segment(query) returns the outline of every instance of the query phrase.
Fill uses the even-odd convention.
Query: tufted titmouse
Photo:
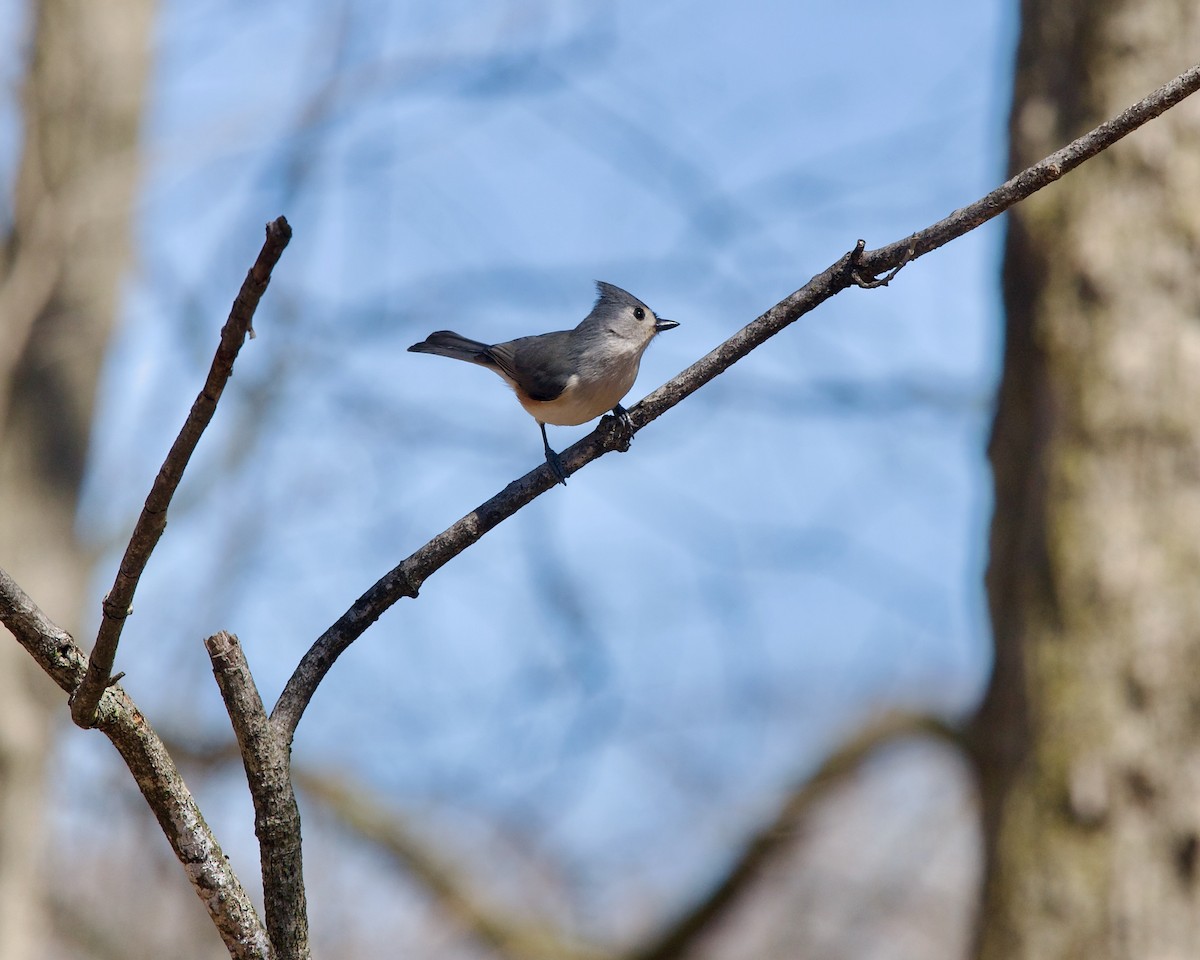
[[[544,425],[578,426],[610,410],[628,428],[630,418],[619,402],[633,386],[644,351],[656,334],[680,325],[676,321],[657,318],[641,301],[612,284],[597,281],[599,296],[592,310],[575,329],[524,337],[490,346],[447,330],[432,333],[422,342],[409,347],[409,351],[435,354],[481,365],[494,371],[512,387],[521,405],[539,423],[546,459],[559,482],[566,484],[566,477],[558,455],[550,448]]]

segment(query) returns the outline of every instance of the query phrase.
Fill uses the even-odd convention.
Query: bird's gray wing
[[[572,331],[560,331],[546,334],[526,337],[488,347],[485,353],[527,396],[536,401],[552,401],[561,395],[577,366]]]

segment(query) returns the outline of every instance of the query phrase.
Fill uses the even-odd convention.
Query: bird
[[[426,339],[409,347],[407,351],[438,355],[483,366],[498,374],[513,390],[522,407],[539,423],[546,460],[556,480],[566,486],[566,474],[558,454],[550,447],[545,425],[576,426],[587,422],[611,410],[626,431],[633,430],[628,413],[620,402],[634,385],[644,351],[657,334],[679,326],[677,321],[661,318],[635,296],[608,282],[596,281],[598,296],[590,313],[573,329],[521,337],[510,341],[489,345],[448,330],[432,332]]]

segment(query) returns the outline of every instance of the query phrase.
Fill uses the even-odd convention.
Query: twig
[[[220,335],[220,341],[204,385],[158,473],[128,543],[112,587],[102,602],[102,620],[84,677],[70,698],[73,722],[85,728],[95,725],[98,703],[110,678],[124,621],[130,615],[136,586],[166,525],[167,510],[189,460],[211,418],[232,371],[233,364],[247,335],[252,335],[252,317],[268,284],[274,267],[290,239],[291,229],[285,218],[280,217],[266,226],[266,238],[254,266],[249,270]]]
[[[773,819],[751,836],[722,880],[706,895],[650,941],[627,954],[625,960],[674,960],[689,952],[698,937],[708,930],[752,889],[756,880],[773,857],[792,846],[803,821],[830,789],[852,776],[872,754],[883,747],[906,737],[921,736],[932,737],[962,750],[959,732],[938,717],[922,714],[896,714],[884,717],[860,730],[826,758],[815,772],[793,789]]]
[[[252,904],[157,734],[121,687],[107,687],[100,704],[95,726],[109,738],[124,760],[229,951],[234,960],[267,960],[271,955],[267,934]],[[67,693],[75,689],[85,673],[85,657],[71,636],[47,618],[5,571],[0,570],[0,620],[48,675]]]
[[[255,811],[255,832],[259,842],[267,930],[278,960],[305,960],[310,956],[306,897],[303,879],[300,818],[290,775],[289,748],[274,732],[255,685],[242,648],[235,635],[222,631],[206,639],[205,646],[238,743]]]
[[[641,429],[818,305],[852,285],[867,287],[884,285],[904,265],[975,228],[1054,181],[1200,88],[1200,68],[1198,64],[1116,117],[1014,177],[984,197],[911,236],[868,252],[863,241],[832,265],[627,411],[635,431]],[[272,712],[272,722],[290,738],[319,683],[341,653],[402,596],[413,598],[427,578],[505,519],[556,484],[550,471],[539,466],[469,513],[383,576],[316,640],[299,663]],[[617,448],[605,419],[598,428],[560,455],[569,473]]]
[[[915,250],[911,244],[906,248],[904,254],[899,262],[882,276],[869,278],[864,276],[861,267],[861,262],[865,247],[865,240],[859,239],[850,254],[850,277],[853,284],[864,289],[874,289],[887,286],[903,267],[909,263],[915,254]]]

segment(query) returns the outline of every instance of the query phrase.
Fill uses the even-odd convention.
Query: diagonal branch
[[[635,431],[647,425],[805,314],[850,286],[884,286],[903,265],[969,232],[1054,181],[1200,89],[1200,67],[1196,65],[1119,115],[1004,183],[984,197],[904,239],[867,252],[863,241],[832,265],[627,411]],[[293,672],[272,713],[273,724],[289,741],[318,684],[342,652],[401,597],[415,598],[423,581],[497,525],[557,483],[548,466],[539,466],[469,513],[383,576],[313,643]],[[569,473],[597,458],[621,447],[610,417],[605,417],[597,429],[559,455]]]
[[[1200,64],[1196,64],[1146,97],[1049,156],[1019,173],[979,200],[954,212],[919,233],[863,255],[860,262],[863,273],[873,276],[898,267],[908,259],[915,259],[961,236],[998,215],[1105,150],[1150,120],[1157,117],[1200,89]]]
[[[878,249],[864,252],[863,242],[830,267],[650,395],[628,412],[637,429],[652,421],[806,313],[850,285],[868,286],[871,278],[889,273],[973,230],[1053,182],[1200,89],[1200,63],[1115,117],[1010,179],[980,199],[916,233]],[[593,434],[573,446],[561,457],[571,470],[607,452]]]
[[[136,586],[166,525],[167,510],[187,464],[212,416],[232,371],[233,364],[247,335],[253,336],[252,317],[268,284],[274,267],[291,237],[291,229],[285,218],[280,217],[266,226],[266,238],[254,266],[249,270],[220,335],[220,341],[204,385],[156,477],[128,543],[112,588],[102,602],[102,620],[84,677],[71,696],[72,720],[84,729],[96,724],[98,703],[110,679],[120,635],[130,612]]]
[[[829,755],[811,775],[792,790],[773,818],[748,839],[738,857],[722,879],[703,897],[675,921],[649,940],[627,954],[625,960],[671,960],[688,955],[699,937],[708,931],[737,904],[752,892],[765,867],[779,854],[791,847],[805,819],[828,792],[856,773],[875,752],[883,747],[908,737],[932,737],[962,751],[961,734],[943,720],[932,715],[899,713],[882,717],[861,729]]]
[[[266,960],[272,955],[267,935],[250,900],[206,822],[162,742],[128,695],[118,686],[106,686],[94,723],[112,742],[128,766],[195,890],[235,960]],[[48,618],[4,571],[0,569],[0,620],[33,658],[64,691],[74,690],[85,674],[85,656],[71,637]]]

